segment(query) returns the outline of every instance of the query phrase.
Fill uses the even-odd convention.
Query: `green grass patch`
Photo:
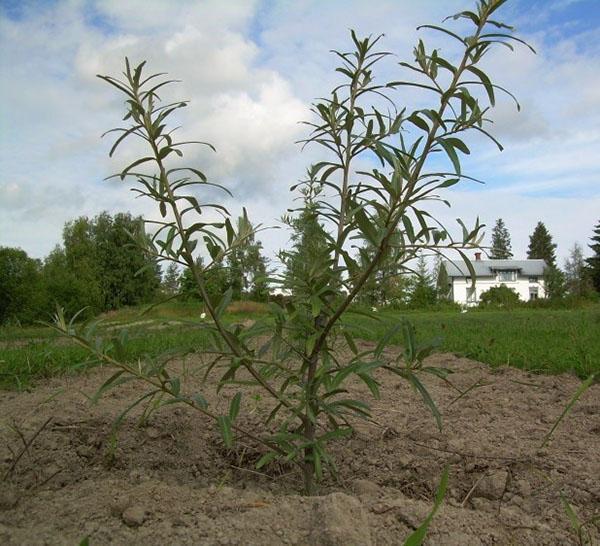
[[[377,342],[389,327],[400,320],[408,319],[416,326],[418,339],[424,341],[437,337],[443,338],[441,351],[454,353],[496,366],[508,365],[536,372],[552,374],[570,372],[583,378],[600,369],[600,305],[585,308],[568,310],[531,309],[501,310],[471,310],[464,314],[456,311],[381,311],[377,313],[378,320],[371,320],[361,315],[349,314],[345,322],[360,331],[360,337]],[[184,353],[204,351],[208,346],[208,334],[191,320],[200,322],[202,306],[192,301],[162,305],[142,315],[143,308],[128,308],[103,315],[102,335],[109,336],[127,325],[130,339],[126,351],[126,360],[133,362],[147,355],[153,357],[174,350]],[[37,380],[58,375],[76,373],[92,366],[86,351],[43,326],[24,328],[0,328],[0,388],[25,389]],[[226,322],[265,318],[265,305],[248,302],[232,303]],[[392,343],[403,344],[399,335],[392,339]]]
[[[369,328],[362,337],[374,341],[378,340],[390,325],[404,317],[415,325],[418,339],[425,341],[437,337],[442,338],[442,351],[451,352],[496,366],[508,365],[535,372],[555,374],[569,372],[584,377],[600,370],[600,306],[569,310],[526,309],[506,310],[471,310],[466,313],[452,312],[405,312],[383,311],[378,314],[380,321],[372,321],[353,315],[348,322]],[[391,342],[401,344],[401,336],[396,336]]]

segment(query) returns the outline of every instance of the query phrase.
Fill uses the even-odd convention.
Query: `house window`
[[[538,283],[538,276],[530,276],[529,279],[529,283]]]
[[[538,289],[537,287],[531,287],[529,290],[529,299],[532,300],[537,300],[539,296]]]
[[[517,271],[513,270],[503,270],[497,272],[497,277],[498,281],[503,282],[515,282],[517,278]]]

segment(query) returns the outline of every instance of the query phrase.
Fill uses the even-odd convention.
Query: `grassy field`
[[[488,311],[474,310],[467,313],[451,312],[384,311],[377,313],[377,320],[371,320],[360,315],[350,314],[346,322],[360,329],[363,339],[375,341],[396,321],[407,319],[415,325],[419,339],[423,341],[438,337],[443,339],[440,350],[466,356],[496,366],[509,365],[541,373],[574,373],[583,378],[600,369],[600,305],[587,308],[570,310],[524,309]],[[25,389],[37,380],[65,373],[74,373],[91,365],[84,350],[59,337],[49,328],[37,326],[26,328],[0,328],[0,388]],[[126,359],[133,361],[145,355],[155,356],[174,349],[183,353],[200,352],[207,347],[207,335],[202,329],[192,324],[176,324],[174,319],[197,319],[200,309],[198,304],[179,304],[163,306],[141,316],[141,309],[126,309],[104,315],[103,330],[107,336],[128,324],[130,341],[127,346]],[[264,317],[264,305],[243,302],[232,306],[227,315],[228,322]],[[401,345],[402,339],[399,335],[393,342]]]

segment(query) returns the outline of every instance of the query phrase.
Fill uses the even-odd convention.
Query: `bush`
[[[493,287],[480,294],[480,305],[485,306],[493,305],[503,307],[513,307],[519,303],[520,299],[518,294],[512,289],[503,284],[499,286]]]
[[[123,81],[109,76],[99,76],[127,96],[127,127],[114,129],[120,133],[112,152],[127,138],[141,138],[149,144],[148,155],[135,160],[120,173],[121,179],[134,178],[137,191],[155,202],[163,220],[154,238],[140,240],[150,255],[188,267],[207,314],[202,325],[210,336],[213,360],[204,374],[218,373],[218,394],[230,398],[210,407],[201,392],[190,394],[169,364],[171,357],[136,363],[135,370],[117,355],[126,336],[102,345],[90,329],[81,332],[75,341],[88,347],[97,359],[118,369],[102,387],[98,395],[132,376],[146,381],[151,390],[136,402],[152,404],[150,412],[164,404],[177,403],[191,406],[215,422],[228,449],[239,436],[249,439],[262,453],[256,464],[257,469],[278,460],[295,465],[303,476],[305,492],[311,493],[325,470],[336,472],[329,443],[352,435],[354,420],[370,416],[367,402],[346,397],[348,380],[362,381],[376,399],[379,395],[379,384],[374,374],[377,369],[399,376],[415,386],[441,428],[441,415],[418,376],[428,373],[443,377],[447,371],[421,365],[427,351],[416,343],[414,332],[406,323],[394,324],[372,350],[359,350],[354,339],[355,331],[343,322],[347,312],[388,255],[394,250],[399,274],[411,272],[414,261],[426,251],[439,252],[480,247],[483,227],[478,221],[470,230],[461,221],[462,239],[450,237],[444,226],[423,208],[443,190],[461,181],[460,154],[470,154],[461,134],[482,127],[495,100],[493,83],[476,65],[499,40],[508,46],[511,34],[500,34],[504,39],[488,40],[485,33],[501,24],[490,18],[505,0],[479,0],[476,12],[462,12],[455,17],[475,24],[464,37],[454,36],[463,44],[455,64],[418,41],[411,73],[432,82],[430,86],[410,80],[374,83],[377,63],[391,54],[378,48],[382,36],[359,39],[352,30],[353,51],[336,52],[342,63],[336,70],[344,79],[328,96],[312,105],[311,132],[304,143],[319,147],[322,160],[309,168],[309,178],[294,187],[309,188],[314,182],[327,187],[328,199],[310,202],[306,193],[302,211],[310,210],[327,227],[326,248],[312,256],[310,268],[292,268],[292,278],[283,275],[273,280],[293,293],[292,301],[283,307],[270,303],[270,316],[248,324],[227,324],[222,315],[240,289],[239,275],[232,275],[227,291],[210,295],[209,278],[222,262],[237,272],[240,251],[253,243],[256,230],[245,213],[235,224],[223,206],[214,202],[214,184],[195,166],[182,167],[180,146],[191,142],[178,142],[167,129],[166,117],[187,104],[180,101],[162,106],[156,91],[168,82],[142,76],[145,63],[132,67],[127,59]],[[273,410],[255,431],[236,418],[245,408],[246,387],[249,383],[273,400]],[[421,101],[414,112],[395,106],[394,93],[406,86],[423,87],[437,94],[427,110]],[[406,358],[389,362],[382,355],[386,345],[402,328],[405,335]],[[367,240],[373,249],[360,260],[348,252],[355,240]],[[73,335],[73,330],[59,310],[55,327],[65,335]],[[475,99],[470,93],[472,83],[484,85],[487,95]],[[438,157],[443,153],[449,166],[440,174]],[[378,166],[364,173],[366,162],[376,157]],[[201,267],[196,259],[199,253],[207,257],[207,266]],[[389,100],[384,111],[376,109],[383,96]],[[263,276],[262,266],[247,287]],[[217,222],[209,220],[215,211],[223,217]],[[449,70],[453,77],[438,77]]]

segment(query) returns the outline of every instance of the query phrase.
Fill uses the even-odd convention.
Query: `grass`
[[[466,356],[496,366],[510,365],[535,372],[554,374],[568,372],[584,377],[600,369],[600,304],[592,307],[568,310],[528,309],[484,311],[476,310],[463,314],[455,311],[434,312],[416,311],[382,311],[377,314],[378,320],[370,320],[360,315],[350,314],[345,322],[355,327],[363,339],[377,341],[391,325],[406,318],[415,325],[418,338],[424,341],[438,337],[444,338],[440,350]],[[41,326],[21,328],[13,327],[0,328],[0,388],[25,389],[37,380],[58,375],[78,372],[91,366],[86,351],[57,336],[51,329]],[[130,334],[125,357],[132,362],[145,355],[156,356],[174,350],[184,352],[200,352],[208,346],[207,333],[199,325],[175,323],[176,319],[198,320],[202,309],[197,303],[173,303],[152,309],[142,316],[140,308],[128,308],[103,315],[103,332],[107,335],[127,324]],[[249,302],[236,302],[228,308],[227,321],[235,322],[264,316],[266,305]],[[391,343],[402,344],[401,336],[396,336]]]
[[[438,337],[442,338],[441,350],[468,357],[495,366],[509,365],[534,372],[555,374],[569,372],[584,378],[600,369],[600,305],[586,308],[567,310],[529,309],[501,310],[473,310],[463,314],[456,312],[403,312],[384,311],[379,313],[380,321],[373,321],[367,326],[364,318],[352,317],[349,322],[370,329],[362,334],[363,338],[374,341],[378,340],[393,322],[406,318],[415,325],[418,339],[424,341]],[[391,342],[401,344],[401,336],[396,336]]]

